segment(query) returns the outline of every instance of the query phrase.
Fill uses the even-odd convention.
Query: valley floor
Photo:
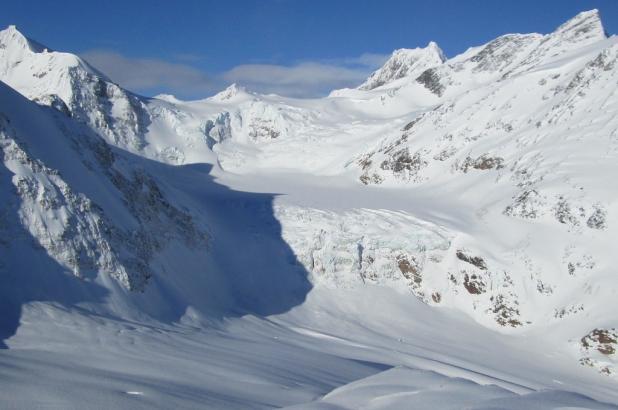
[[[163,323],[146,318],[130,319],[95,314],[88,308],[62,306],[52,302],[32,302],[23,306],[20,325],[15,335],[6,341],[9,349],[0,351],[0,401],[6,409],[41,408],[75,409],[144,408],[265,408],[286,407],[316,409],[400,408],[405,409],[537,409],[559,408],[618,409],[615,381],[579,364],[573,359],[575,344],[566,348],[558,325],[505,334],[486,328],[455,309],[428,306],[413,296],[407,288],[398,289],[372,285],[332,288],[318,284],[310,290],[304,302],[283,313],[268,316],[248,315],[207,320],[188,309],[178,322]],[[304,206],[341,213],[363,208],[419,213],[435,223],[466,223],[465,209],[449,220],[440,217],[440,204],[431,201],[431,193],[422,194],[417,191],[355,190],[342,180],[286,174],[236,177],[227,173],[217,182],[241,191],[288,193],[277,197],[275,206]],[[248,250],[251,242],[241,243],[237,247]]]
[[[207,324],[194,322],[187,315],[179,324],[167,325],[147,321],[131,322],[110,317],[85,316],[78,311],[36,302],[25,307],[18,333],[7,342],[11,350],[0,351],[0,400],[7,409],[34,408],[82,409],[87,408],[264,408],[293,406],[312,409],[402,408],[409,409],[479,409],[618,408],[615,382],[591,371],[585,371],[563,351],[554,350],[546,335],[504,336],[484,328],[453,310],[431,308],[409,296],[390,289],[369,286],[361,289],[335,291],[315,287],[305,303],[284,314],[265,318],[246,316]]]

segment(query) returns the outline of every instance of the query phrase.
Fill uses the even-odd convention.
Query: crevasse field
[[[325,99],[297,99],[254,93],[236,85],[201,101],[181,101],[169,94],[147,99],[123,89],[77,56],[48,49],[10,26],[0,34],[0,407],[8,409],[210,408],[389,409],[618,409],[618,283],[615,259],[618,231],[618,37],[607,37],[597,10],[582,12],[549,34],[508,34],[448,59],[433,41],[424,48],[396,50],[387,62],[356,89],[333,90]]]

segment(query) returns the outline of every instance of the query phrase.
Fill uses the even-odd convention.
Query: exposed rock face
[[[480,277],[475,274],[469,275],[466,273],[464,277],[464,286],[470,294],[481,294],[485,292],[485,285],[482,281]]]
[[[494,314],[497,322],[502,326],[518,327],[522,325],[522,323],[519,319],[520,313],[518,307],[519,303],[512,297],[507,297],[499,293],[496,297],[492,296],[491,298],[493,305],[489,311]]]
[[[467,254],[464,250],[457,250],[456,254],[457,258],[474,266],[482,270],[487,270],[487,266],[485,262],[482,257],[476,256],[471,256]]]
[[[67,130],[73,120],[61,116],[56,118],[57,124],[48,125],[47,130],[54,138],[66,138],[70,144],[66,156],[73,156],[83,163],[83,172],[97,183],[115,187],[122,202],[113,206],[96,202],[85,193],[77,191],[68,181],[61,171],[48,166],[30,151],[24,139],[31,137],[14,128],[7,118],[0,117],[0,152],[4,166],[15,174],[12,180],[19,205],[20,222],[47,254],[78,277],[91,279],[100,274],[109,275],[129,290],[143,291],[156,268],[152,264],[153,259],[170,241],[182,241],[186,246],[206,249],[208,236],[196,226],[192,216],[172,205],[159,188],[155,179],[137,166],[126,162],[124,158],[116,156],[106,142],[84,129],[81,135],[63,135],[57,130]],[[119,205],[133,220],[110,216],[109,211],[117,215]],[[67,141],[57,141],[62,146]]]
[[[542,211],[541,210],[545,203],[536,190],[533,189],[529,190],[525,190],[515,197],[513,198],[513,202],[504,209],[504,214],[510,216],[514,216],[526,219],[533,219],[538,217]]]
[[[607,225],[606,220],[607,214],[604,208],[600,204],[595,204],[593,212],[587,220],[586,223],[589,228],[601,230],[606,229]]]
[[[407,173],[409,175],[415,175],[422,167],[426,166],[426,162],[422,159],[421,154],[417,152],[412,155],[410,155],[409,149],[405,148],[391,153],[388,159],[383,161],[380,166],[384,170],[391,170],[397,174]]]
[[[538,35],[532,34],[525,35],[517,34],[509,34],[500,37],[490,42],[482,48],[482,50],[470,58],[470,62],[475,63],[473,71],[478,72],[485,71],[500,72],[514,63],[521,54],[532,43],[538,38]]]
[[[457,167],[465,173],[467,173],[470,169],[483,170],[500,169],[504,167],[504,162],[503,158],[499,157],[493,157],[486,155],[482,155],[474,159],[469,156],[465,158],[462,164]]]
[[[47,94],[40,97],[33,98],[33,101],[39,104],[51,107],[68,116],[70,116],[71,112],[69,108],[66,104],[58,95],[54,94]]]
[[[441,83],[441,78],[437,69],[432,68],[424,71],[416,80],[417,82],[421,84],[431,92],[438,96],[442,96],[446,87]]]
[[[581,365],[595,368],[599,373],[610,376],[616,376],[618,360],[615,355],[618,351],[618,329],[612,328],[596,328],[580,339],[579,344],[584,356],[580,360]]]
[[[56,261],[65,266],[75,275],[81,277],[91,276],[100,270],[113,277],[126,287],[133,290],[142,290],[150,274],[143,257],[150,252],[146,251],[131,255],[118,250],[119,245],[125,246],[124,240],[132,238],[112,226],[100,207],[82,194],[75,193],[62,178],[58,171],[47,167],[40,160],[32,159],[5,130],[0,131],[4,163],[11,169],[13,164],[22,166],[23,171],[14,180],[17,192],[21,201],[20,216],[21,222],[38,242]]]
[[[418,286],[422,281],[422,277],[421,272],[422,268],[416,260],[412,257],[409,258],[404,255],[397,255],[397,264],[399,269],[404,277],[409,280]]]
[[[113,144],[136,151],[141,151],[145,147],[144,135],[150,122],[150,118],[144,103],[137,97],[119,87],[78,57],[70,54],[53,52],[29,40],[13,27],[0,32],[0,79],[26,96],[42,104],[51,106],[88,125]]]
[[[588,350],[595,349],[599,352],[605,355],[612,355],[616,353],[618,346],[618,329],[595,329],[581,339],[581,344],[584,349]]]

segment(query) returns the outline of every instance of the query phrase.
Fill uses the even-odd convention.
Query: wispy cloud
[[[235,82],[243,85],[250,89],[264,93],[273,93],[296,97],[312,97],[324,95],[333,89],[352,86],[359,84],[366,78],[369,70],[361,68],[350,68],[342,66],[310,62],[306,62],[291,66],[263,64],[253,64],[239,65],[224,73],[222,77],[229,82]]]
[[[334,59],[325,61],[332,64],[350,66],[354,66],[365,67],[371,69],[375,69],[382,66],[390,56],[390,54],[363,53],[359,56],[355,57],[350,57],[339,59]]]
[[[274,93],[287,96],[300,97],[315,97],[325,95],[333,89],[356,86],[361,83],[370,73],[384,62],[387,56],[367,53],[360,56],[319,61],[305,61],[290,65],[266,64],[244,64],[236,66],[222,73],[208,74],[187,63],[198,60],[192,56],[176,56],[176,60],[182,60],[186,62],[171,62],[159,59],[131,58],[110,50],[92,50],[81,54],[87,61],[123,87],[141,93],[154,93],[165,92],[174,94],[183,98],[195,98],[207,96],[234,82],[241,84],[251,90],[263,93]]]
[[[114,81],[123,87],[136,92],[162,91],[184,95],[193,95],[201,93],[208,94],[219,88],[216,80],[202,71],[187,64],[170,62],[158,59],[140,58],[130,58],[113,51],[105,50],[91,50],[81,54],[83,58]]]

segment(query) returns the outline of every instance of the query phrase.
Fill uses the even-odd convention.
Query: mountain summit
[[[607,34],[603,26],[599,11],[596,9],[585,11],[580,13],[557,28],[554,34],[557,35],[561,35],[572,41],[592,40],[595,41],[601,40],[607,37]]]
[[[23,50],[27,50],[33,52],[43,52],[46,48],[34,41],[29,39],[20,32],[15,25],[10,25],[5,29],[0,32],[0,48],[4,49]]]
[[[371,90],[401,78],[408,77],[413,77],[419,74],[428,68],[438,65],[444,62],[446,58],[443,52],[436,43],[432,41],[425,48],[405,49],[399,49],[394,51],[391,56],[381,68],[376,71],[362,84],[358,88],[362,90]]]

